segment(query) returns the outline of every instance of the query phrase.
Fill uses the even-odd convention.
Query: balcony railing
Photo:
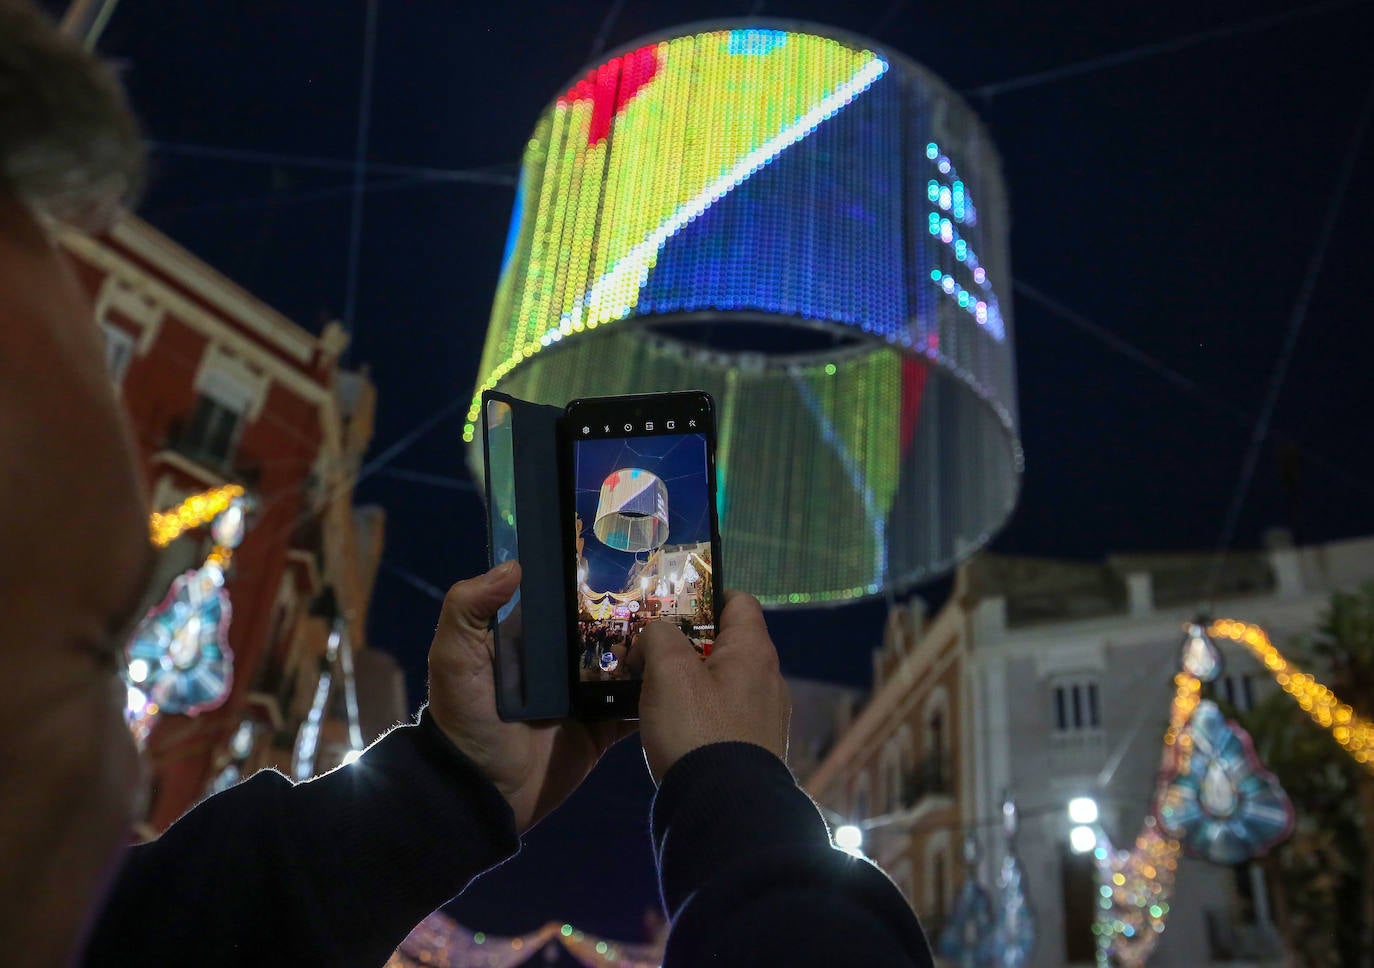
[[[251,487],[257,485],[261,472],[261,467],[255,463],[243,460],[237,453],[237,448],[226,446],[224,441],[208,435],[188,418],[178,418],[170,422],[163,445],[165,450],[174,453],[208,471],[214,478],[228,482],[236,482]]]

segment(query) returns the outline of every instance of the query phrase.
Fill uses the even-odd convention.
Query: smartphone
[[[566,561],[571,695],[574,713],[582,718],[637,718],[644,657],[637,640],[649,622],[666,621],[678,626],[704,660],[714,645],[722,601],[715,455],[716,437],[713,399],[706,392],[692,391],[575,400],[567,406],[560,426],[562,487]]]

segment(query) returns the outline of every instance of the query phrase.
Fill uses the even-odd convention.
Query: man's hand
[[[663,621],[651,623],[639,637],[638,646],[643,651],[646,668],[640,703],[640,728],[647,764],[657,784],[677,760],[692,750],[715,742],[744,741],[766,748],[781,758],[786,758],[790,717],[790,698],[758,601],[748,594],[730,593],[721,615],[720,629],[709,657],[703,660],[678,628]]]
[[[514,811],[517,830],[523,834],[570,795],[588,774],[604,751],[621,737],[634,731],[634,725],[612,721],[589,723],[567,720],[509,724],[498,717],[495,704],[494,661],[490,621],[515,592],[520,578],[519,565],[511,561],[479,577],[457,583],[448,591],[429,655],[429,706],[431,715],[449,739],[494,783]]]

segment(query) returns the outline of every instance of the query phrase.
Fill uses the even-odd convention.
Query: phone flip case
[[[558,428],[563,408],[526,402],[490,389],[481,398],[485,494],[488,510],[489,554],[493,565],[517,556],[523,569],[518,593],[493,626],[497,711],[504,721],[563,718],[571,713],[566,595],[567,582],[560,488]],[[493,426],[489,425],[491,400],[508,406],[503,418],[510,421],[508,439],[493,444]]]

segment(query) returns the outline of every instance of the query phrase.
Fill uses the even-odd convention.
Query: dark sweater
[[[418,725],[397,728],[373,745],[357,764],[298,785],[269,770],[199,804],[157,840],[131,849],[87,947],[86,964],[308,965],[381,967],[413,926],[519,847],[511,810],[494,786],[446,739],[425,710]],[[730,742],[697,749],[671,768],[653,803],[653,838],[664,902],[673,921],[664,968],[710,965],[931,966],[929,951],[915,917],[893,884],[876,867],[831,848],[823,818],[778,758],[757,746]]]

